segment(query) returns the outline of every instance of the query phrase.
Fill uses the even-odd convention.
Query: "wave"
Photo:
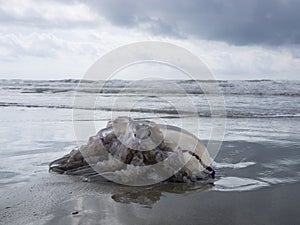
[[[34,108],[60,108],[69,109],[73,109],[73,107],[71,106],[67,106],[51,105],[41,105],[29,104],[17,103],[1,102],[0,103],[0,107],[17,107]]]
[[[196,116],[194,112],[188,111],[182,111],[184,110],[179,111],[174,109],[166,109],[144,108],[133,108],[131,109],[127,108],[123,108],[101,107],[103,106],[95,107],[90,107],[67,105],[52,105],[32,104],[28,104],[13,102],[14,103],[8,102],[0,102],[0,107],[12,107],[35,108],[69,109],[92,110],[106,111],[125,112],[135,112],[144,114],[145,113],[151,114],[168,115],[182,117],[190,116],[191,117],[197,116],[205,118],[233,118],[296,118],[300,117],[300,113],[294,114],[250,114],[246,112],[242,112],[236,113],[228,112],[223,115],[213,115],[209,112],[198,112]]]
[[[4,87],[1,89],[6,90],[17,91],[20,93],[43,93],[52,94],[68,92],[76,93],[99,94],[127,94],[144,95],[151,94],[155,93],[157,96],[162,95],[184,95],[188,94],[193,95],[205,95],[223,94],[226,96],[232,95],[233,96],[272,96],[295,97],[300,97],[300,92],[292,92],[272,93],[256,92],[248,93],[231,91],[221,92],[214,91],[206,92],[202,90],[177,90],[151,89],[144,88],[134,89],[112,88],[96,89],[98,88],[86,88],[82,89],[70,88],[53,88],[49,87],[45,88],[43,87],[33,88],[11,87]]]
[[[262,114],[251,114],[244,112],[246,113],[240,113],[236,114],[228,112],[227,113],[226,117],[229,118],[289,118],[300,117],[300,113],[294,114]]]
[[[91,88],[65,88],[67,89],[59,88],[44,88],[40,87],[36,88],[29,88],[11,87],[7,87],[9,88],[4,88],[2,89],[11,90],[20,90],[20,93],[50,93],[71,92],[83,93],[94,94],[130,94],[143,95],[156,93],[158,95],[164,95],[168,94],[181,95],[187,94],[198,95],[205,94],[205,92],[201,90],[187,90],[183,92],[182,90],[178,91],[179,90],[167,90],[163,89],[145,88],[132,88],[128,89],[125,87],[119,87]]]
[[[126,80],[93,81],[89,80],[64,79],[66,80],[42,80],[38,81],[26,80],[0,80],[0,89],[4,90],[15,91],[22,93],[53,93],[68,92],[91,93],[99,94],[98,93],[114,94],[118,93],[139,94],[151,93],[162,94],[189,94],[193,95],[212,94],[216,94],[219,90],[223,95],[270,96],[275,96],[300,97],[300,81],[285,81],[263,80],[231,81],[227,81],[223,80],[219,81],[208,80],[206,81],[180,80],[176,80],[172,81],[184,90],[184,92],[170,88],[166,88],[164,80],[147,80],[135,82]],[[219,87],[221,89],[216,91],[215,87]],[[79,89],[78,86],[79,82],[81,84]]]
[[[33,89],[23,89],[19,92],[22,93],[54,93],[67,92],[74,91],[71,89],[62,89],[46,88],[37,88]]]
[[[281,96],[294,97],[292,96],[299,97],[300,95],[300,93],[296,92],[297,93],[293,92],[288,92],[276,93],[272,93],[256,92],[251,93],[247,92],[249,93],[237,92],[223,92],[223,94],[228,95],[246,96]]]

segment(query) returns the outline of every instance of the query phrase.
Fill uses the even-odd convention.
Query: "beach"
[[[215,182],[215,186],[205,185],[196,187],[183,184],[164,184],[147,187],[129,187],[106,182],[84,182],[77,177],[52,174],[43,172],[26,184],[15,187],[1,195],[1,223],[6,224],[162,224],[287,224],[299,224],[298,212],[299,204],[298,197],[299,183],[292,180],[274,180],[270,183],[261,181],[261,183],[245,180],[241,180],[235,183],[233,177],[239,177],[243,175],[251,178],[255,172],[255,168],[219,169],[219,174],[228,178],[229,184]],[[259,151],[263,151],[270,147],[268,143],[260,144],[241,142],[228,142],[223,150],[230,150],[234,144],[236,149],[245,148],[249,146]],[[276,147],[280,151],[288,151],[287,146],[273,146],[272,148]]]
[[[216,171],[216,178],[214,184],[192,185],[188,184],[164,183],[143,187],[129,187],[105,181],[85,182],[83,178],[56,174],[48,172],[48,166],[50,162],[66,154],[79,144],[86,142],[89,137],[95,134],[95,130],[87,131],[85,139],[79,140],[75,137],[73,123],[73,100],[78,80],[45,81],[1,80],[0,117],[1,121],[0,134],[0,156],[2,161],[0,167],[0,224],[299,224],[300,220],[297,214],[299,208],[300,166],[300,146],[299,142],[300,128],[300,104],[299,81],[221,81],[220,86],[226,102],[226,127],[223,141],[213,164]],[[173,108],[152,95],[144,102],[140,102],[137,109],[132,112],[134,117],[151,119],[180,126],[181,117],[173,113]],[[184,81],[180,84],[188,90],[195,100],[199,111],[201,126],[199,131],[199,138],[204,144],[208,144],[211,118],[202,92],[193,89],[193,83]],[[96,131],[104,127],[110,117],[109,104],[126,83],[118,81],[110,86],[98,99],[101,104],[96,105],[95,123]],[[79,90],[83,97],[99,93],[93,89],[93,84],[86,82],[86,90]],[[84,111],[95,109],[82,108],[76,118],[78,123],[87,123]],[[195,118],[186,115],[185,119],[187,126],[183,128],[192,132]],[[126,97],[128,101],[137,101],[131,89]],[[123,92],[118,98],[125,97]],[[181,95],[174,96],[180,100]]]

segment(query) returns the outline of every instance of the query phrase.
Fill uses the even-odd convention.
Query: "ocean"
[[[300,182],[300,81],[286,80],[204,81],[176,80],[171,82],[177,85],[168,88],[164,81],[140,81],[112,80],[108,82],[69,80],[0,80],[0,158],[0,224],[30,224],[63,224],[90,221],[84,224],[93,224],[97,221],[114,224],[156,224],[160,223],[175,224],[227,224],[300,224],[298,213],[300,198],[298,193]],[[212,141],[222,146],[215,153],[213,166],[216,170],[216,180],[213,185],[192,186],[181,184],[165,184],[148,187],[125,187],[107,182],[86,183],[79,179],[47,172],[50,162],[66,154],[73,148],[85,142],[100,129],[114,116],[127,116],[180,126],[196,135],[205,145]],[[208,97],[217,95],[224,98],[225,112],[214,118]],[[74,123],[83,125],[93,122],[95,129],[87,130],[79,137],[74,134]],[[225,131],[216,137],[211,135],[212,123],[214,119],[221,121]],[[176,104],[182,102],[192,102],[192,108],[197,111],[191,115],[189,105],[178,112]],[[97,99],[93,104],[87,104],[90,99]],[[79,104],[74,104],[74,98],[79,99]],[[199,121],[200,126],[195,126],[195,121]],[[218,93],[214,87],[218,85]]]

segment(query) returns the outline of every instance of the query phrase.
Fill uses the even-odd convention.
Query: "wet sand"
[[[300,206],[300,198],[299,193],[300,183],[297,179],[299,172],[299,145],[288,145],[269,143],[239,142],[224,142],[221,150],[217,158],[217,179],[214,185],[193,185],[169,183],[145,187],[129,187],[115,184],[104,180],[90,183],[83,182],[81,178],[50,173],[45,170],[38,173],[26,183],[20,182],[1,193],[0,202],[0,224],[95,224],[247,224],[300,224],[299,210]],[[255,163],[243,162],[244,158]],[[230,159],[230,163],[223,164]]]
[[[300,184],[279,185],[252,191],[238,192],[225,192],[213,191],[210,186],[205,186],[196,190],[190,190],[186,186],[171,184],[140,188],[120,186],[115,184],[103,182],[91,183],[82,182],[77,178],[50,174],[20,188],[13,190],[8,194],[1,196],[0,220],[2,224],[115,224],[250,224],[300,224],[300,218],[298,212],[300,206],[299,199],[299,192]]]

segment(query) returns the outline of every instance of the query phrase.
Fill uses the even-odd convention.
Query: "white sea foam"
[[[230,168],[237,169],[244,168],[257,164],[254,162],[247,162],[231,163],[222,163],[214,162],[213,165],[213,167],[217,169],[226,168]]]
[[[265,182],[253,179],[246,178],[232,177],[224,177],[215,182],[214,181],[215,187],[214,186],[213,190],[220,191],[248,191],[264,187],[269,186],[269,184]]]

